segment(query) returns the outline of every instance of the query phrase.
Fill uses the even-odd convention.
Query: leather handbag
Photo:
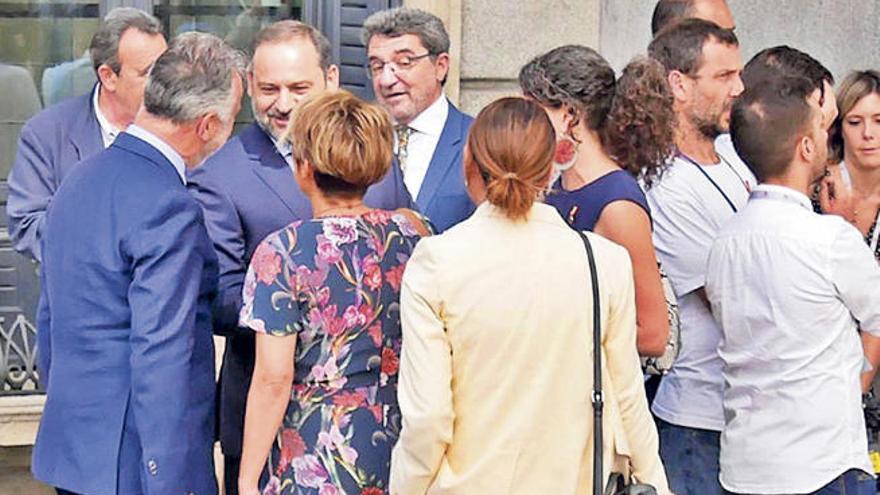
[[[594,381],[591,399],[594,416],[593,482],[593,495],[657,495],[655,488],[646,484],[633,483],[620,473],[611,473],[607,485],[603,486],[603,415],[604,399],[602,390],[601,331],[601,318],[599,289],[596,263],[591,244],[587,236],[583,232],[577,231],[583,241],[587,255],[591,281],[593,308],[593,332],[594,352],[593,367]]]

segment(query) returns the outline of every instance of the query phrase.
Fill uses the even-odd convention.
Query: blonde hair
[[[838,162],[844,159],[844,142],[842,130],[842,123],[848,114],[863,98],[872,94],[880,94],[880,72],[873,70],[865,70],[850,72],[838,86],[836,100],[839,112],[829,133],[830,153],[829,159]]]
[[[555,132],[545,111],[536,102],[516,97],[507,97],[495,101],[480,112],[471,127],[464,160],[477,167],[487,184],[487,200],[504,211],[505,215],[512,220],[524,220],[533,204],[546,189],[551,172],[556,142]]]
[[[285,137],[292,143],[293,160],[297,163],[307,161],[314,167],[317,186],[324,192],[345,195],[362,195],[370,185],[377,183],[387,174],[392,160],[393,129],[387,112],[380,107],[363,101],[347,91],[323,92],[306,98],[297,106],[291,124]]]

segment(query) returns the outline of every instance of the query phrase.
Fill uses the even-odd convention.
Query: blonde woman
[[[299,104],[291,129],[296,181],[312,203],[315,219],[295,222],[266,238],[255,251],[245,280],[241,325],[257,331],[255,368],[248,397],[239,484],[240,494],[257,495],[259,479],[265,480],[264,494],[288,493],[325,495],[358,494],[379,495],[387,491],[390,455],[400,427],[396,393],[401,334],[398,302],[402,273],[417,241],[428,232],[424,223],[413,212],[373,210],[362,203],[366,189],[384,177],[391,162],[392,127],[386,112],[343,91],[318,96]]]

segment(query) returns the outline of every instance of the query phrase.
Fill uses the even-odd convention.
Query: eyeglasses
[[[393,60],[386,62],[379,60],[371,60],[366,67],[367,76],[371,78],[378,77],[384,72],[386,66],[390,67],[393,73],[404,73],[412,69],[415,64],[420,60],[431,56],[430,52],[417,56],[404,55],[396,56]]]

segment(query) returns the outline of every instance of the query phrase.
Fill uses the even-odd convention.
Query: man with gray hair
[[[131,123],[142,102],[144,87],[150,67],[167,46],[158,20],[145,12],[132,8],[116,8],[109,12],[91,41],[90,52],[98,82],[90,93],[67,100],[46,109],[27,121],[20,134],[16,157],[8,178],[9,190],[7,209],[10,236],[15,250],[41,262],[40,239],[43,233],[46,209],[58,187],[77,162],[96,154],[110,145],[119,133]]]
[[[419,210],[428,217],[439,233],[467,218],[475,208],[465,189],[462,161],[462,151],[472,119],[449,102],[443,92],[449,69],[449,37],[441,20],[432,14],[418,9],[402,7],[375,13],[365,20],[363,36],[369,58],[367,70],[378,102],[389,111],[395,122],[395,158],[403,173],[404,181]]]
[[[42,282],[38,318],[39,370],[48,394],[34,450],[32,469],[36,478],[58,489],[59,493],[100,494],[217,494],[213,462],[214,414],[214,359],[209,307],[216,291],[217,262],[204,223],[201,209],[186,189],[185,169],[198,166],[228,138],[241,102],[244,64],[241,55],[212,34],[188,33],[176,37],[168,50],[156,60],[147,80],[143,107],[130,127],[106,150],[80,163],[60,186],[47,213],[43,249]]]

